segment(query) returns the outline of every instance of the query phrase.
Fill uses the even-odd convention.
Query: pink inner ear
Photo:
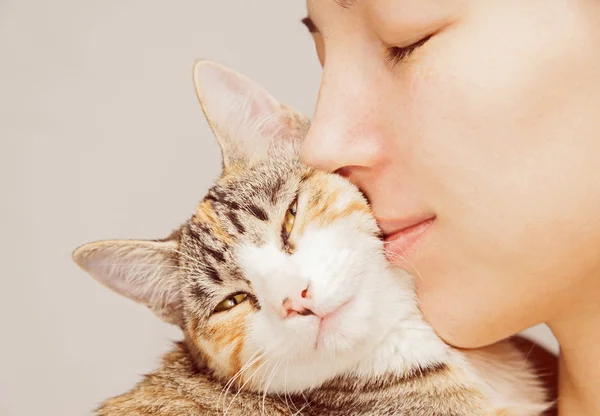
[[[254,82],[242,75],[212,62],[203,62],[198,64],[195,70],[195,78],[197,91],[211,124],[222,126],[226,128],[233,118],[241,117],[242,115],[232,113],[236,108],[235,103],[245,99],[248,99],[247,122],[252,123],[272,117],[273,122],[266,123],[265,127],[269,130],[274,130],[280,127],[277,119],[281,112],[281,105],[269,94],[262,88]]]

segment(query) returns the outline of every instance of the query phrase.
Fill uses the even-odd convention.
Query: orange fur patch
[[[370,214],[370,207],[362,200],[355,200],[351,202],[343,208],[336,207],[339,197],[344,194],[343,189],[337,187],[325,194],[322,189],[331,189],[332,185],[328,177],[315,175],[311,178],[310,185],[313,191],[306,208],[306,214],[298,230],[303,233],[307,224],[315,223],[322,227],[329,225],[338,219],[358,213]]]
[[[362,213],[367,214],[370,212],[369,207],[362,201],[352,201],[342,210],[338,212],[333,210],[324,215],[321,221],[323,225],[327,225],[333,222],[334,220],[348,216],[358,213]]]
[[[225,243],[232,243],[232,238],[223,228],[220,220],[216,214],[212,205],[213,204],[209,201],[206,200],[200,203],[193,218],[193,221],[198,224],[203,223],[210,225],[212,230],[213,235]]]
[[[223,319],[223,321],[216,324],[211,328],[214,332],[211,341],[219,348],[224,348],[232,344],[238,339],[242,339],[244,335],[245,321],[246,317],[245,314],[235,313],[236,316],[234,316],[230,319]]]
[[[233,375],[237,374],[242,368],[241,355],[244,344],[244,339],[242,336],[236,343],[231,354],[231,363],[232,371]]]

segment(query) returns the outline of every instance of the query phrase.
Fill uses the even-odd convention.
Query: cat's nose
[[[314,311],[314,303],[307,288],[298,294],[294,296],[289,296],[283,299],[281,308],[280,309],[280,317],[285,318],[296,315],[306,316],[311,315],[316,315]]]

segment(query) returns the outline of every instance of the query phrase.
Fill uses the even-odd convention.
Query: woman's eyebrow
[[[319,30],[312,19],[309,16],[304,17],[301,21],[307,28],[311,33],[317,33],[320,31]],[[358,0],[332,0],[341,7],[347,9],[353,6]]]
[[[305,16],[301,21],[307,28],[308,29],[310,33],[317,33],[320,31],[319,30],[313,21],[309,16]]]
[[[335,3],[344,8],[349,8],[355,4],[357,0],[334,0]]]

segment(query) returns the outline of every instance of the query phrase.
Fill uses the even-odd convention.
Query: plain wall
[[[142,375],[156,367],[160,357],[181,334],[177,329],[162,323],[147,310],[107,290],[75,266],[70,259],[72,250],[82,243],[105,238],[162,238],[192,214],[199,199],[219,174],[220,158],[217,145],[204,119],[193,90],[190,69],[197,58],[209,58],[235,68],[259,82],[281,100],[311,115],[321,77],[311,38],[299,21],[306,13],[303,0],[173,0],[169,1],[125,0],[82,1],[78,0],[0,0],[0,157],[2,194],[1,215],[3,275],[0,282],[0,415],[87,415],[105,398],[128,390]],[[528,334],[555,350],[557,345],[548,330],[539,326]]]

